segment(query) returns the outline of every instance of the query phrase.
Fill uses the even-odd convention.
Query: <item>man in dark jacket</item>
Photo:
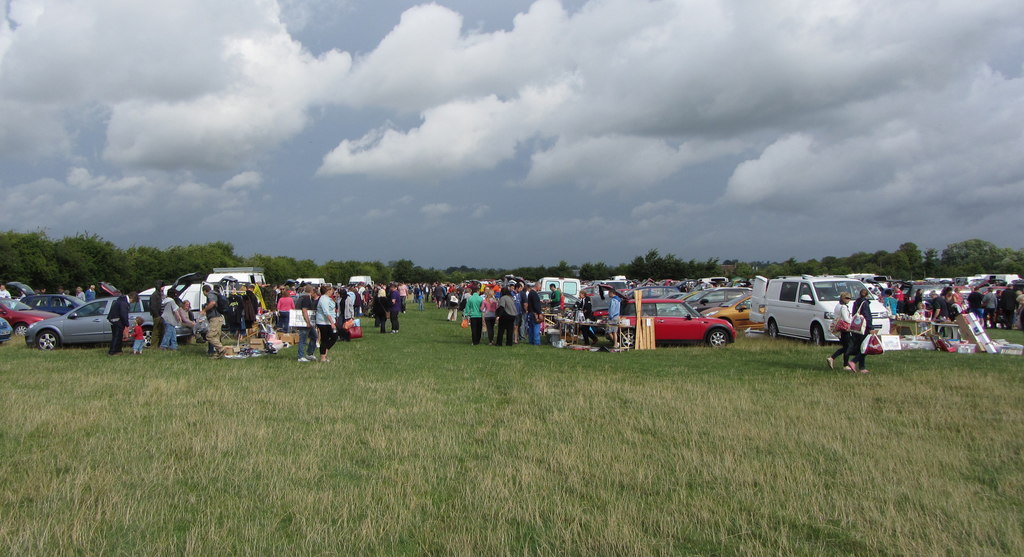
[[[155,282],[154,291],[151,295],[149,301],[149,312],[151,316],[152,324],[152,331],[151,338],[162,339],[164,332],[164,322],[162,318],[163,294],[164,282],[159,280]]]
[[[122,354],[123,335],[125,329],[129,323],[129,311],[130,305],[127,297],[122,293],[112,304],[107,316],[111,326],[112,337],[108,355],[114,356]]]
[[[539,293],[542,284],[539,280],[528,292],[526,301],[527,317],[529,337],[530,344],[539,346],[541,344],[540,327],[543,320],[543,310]]]

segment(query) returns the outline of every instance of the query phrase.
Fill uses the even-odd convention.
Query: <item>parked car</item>
[[[736,299],[722,306],[715,308],[709,308],[701,312],[704,316],[722,319],[731,323],[736,330],[743,330],[750,329],[759,330],[763,329],[763,323],[755,323],[750,320],[750,302],[751,296],[749,295]]]
[[[8,321],[13,328],[16,335],[24,335],[31,324],[57,316],[57,314],[51,312],[35,310],[18,300],[10,299],[0,299],[0,316]]]
[[[13,333],[13,329],[9,323],[4,319],[0,317],[0,345],[4,342],[9,341]]]
[[[643,317],[653,317],[655,341],[657,345],[682,344],[703,344],[713,347],[721,347],[735,341],[735,330],[731,324],[725,320],[706,317],[697,312],[685,302],[680,300],[662,299],[643,299],[642,304]],[[633,327],[636,323],[636,305],[634,300],[625,300],[621,307],[620,318],[627,320]],[[621,329],[621,342],[630,347],[633,342],[633,329]]]
[[[85,302],[73,296],[58,294],[36,294],[23,297],[21,301],[34,309],[56,313],[62,315],[84,304]]]
[[[751,288],[722,287],[724,288],[714,288],[702,290],[691,296],[685,299],[694,309],[700,312],[710,308],[723,306],[721,305],[728,304],[737,299],[751,294]]]
[[[111,306],[117,298],[107,297],[89,302],[63,315],[33,323],[28,329],[25,339],[28,346],[46,350],[51,350],[67,344],[88,344],[109,343],[111,339],[111,327],[106,318]],[[130,319],[133,324],[136,317],[143,317],[143,328],[147,346],[151,346],[152,319],[148,310],[149,296],[139,296],[139,300],[130,305]],[[191,328],[180,327],[177,332],[179,337],[186,337],[192,334]]]
[[[35,291],[30,287],[20,282],[12,281],[5,284],[12,297],[19,299],[26,296],[35,294]]]
[[[681,292],[678,287],[668,286],[643,286],[628,291],[626,295],[631,298],[636,291],[641,291],[644,298],[653,298],[666,299]]]

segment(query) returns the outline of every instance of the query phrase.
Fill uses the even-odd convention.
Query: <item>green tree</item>
[[[1003,252],[993,243],[977,239],[973,239],[948,245],[942,252],[941,262],[948,273],[956,275],[967,275],[988,272],[996,266],[1004,257]]]

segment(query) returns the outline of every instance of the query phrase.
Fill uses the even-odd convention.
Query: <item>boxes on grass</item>
[[[981,349],[989,353],[997,353],[996,344],[991,340],[977,316],[972,313],[959,314],[954,320],[960,331],[960,336],[965,342],[975,344]]]
[[[1024,345],[1016,344],[1007,344],[999,346],[999,353],[1003,355],[1015,355],[1017,356],[1024,355]]]
[[[962,354],[974,354],[976,350],[976,345],[971,343],[960,343],[957,348],[957,353]]]
[[[937,349],[930,339],[915,338],[911,336],[900,338],[901,350],[927,350],[931,351]]]

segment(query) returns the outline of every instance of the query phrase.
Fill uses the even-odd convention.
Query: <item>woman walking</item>
[[[852,356],[847,367],[850,371],[864,373],[870,372],[865,365],[865,356],[861,349],[864,339],[870,334],[874,334],[872,327],[872,318],[870,310],[870,292],[866,289],[862,289],[859,294],[859,298],[853,303],[851,322],[859,316],[864,320],[863,327],[851,327],[851,340],[846,352],[847,356]]]
[[[485,289],[485,295],[484,299],[481,303],[481,310],[489,345],[493,345],[495,332],[496,318],[496,312],[499,302],[495,299],[493,290],[489,287]]]
[[[337,305],[333,298],[334,290],[332,286],[324,285],[320,287],[320,297],[317,303],[316,316],[316,324],[319,336],[320,362],[329,362],[328,352],[335,343],[337,339],[337,323],[336,319]]]
[[[832,355],[827,358],[827,363],[830,369],[834,369],[834,362],[835,358],[841,355],[843,356],[843,368],[849,368],[849,356],[848,352],[852,337],[849,329],[849,325],[852,320],[852,315],[848,305],[851,299],[851,295],[844,291],[840,296],[840,300],[833,311],[834,317],[834,328],[839,322],[843,322],[847,325],[845,329],[840,329],[836,328],[835,332],[839,334],[840,342],[840,347]]]

